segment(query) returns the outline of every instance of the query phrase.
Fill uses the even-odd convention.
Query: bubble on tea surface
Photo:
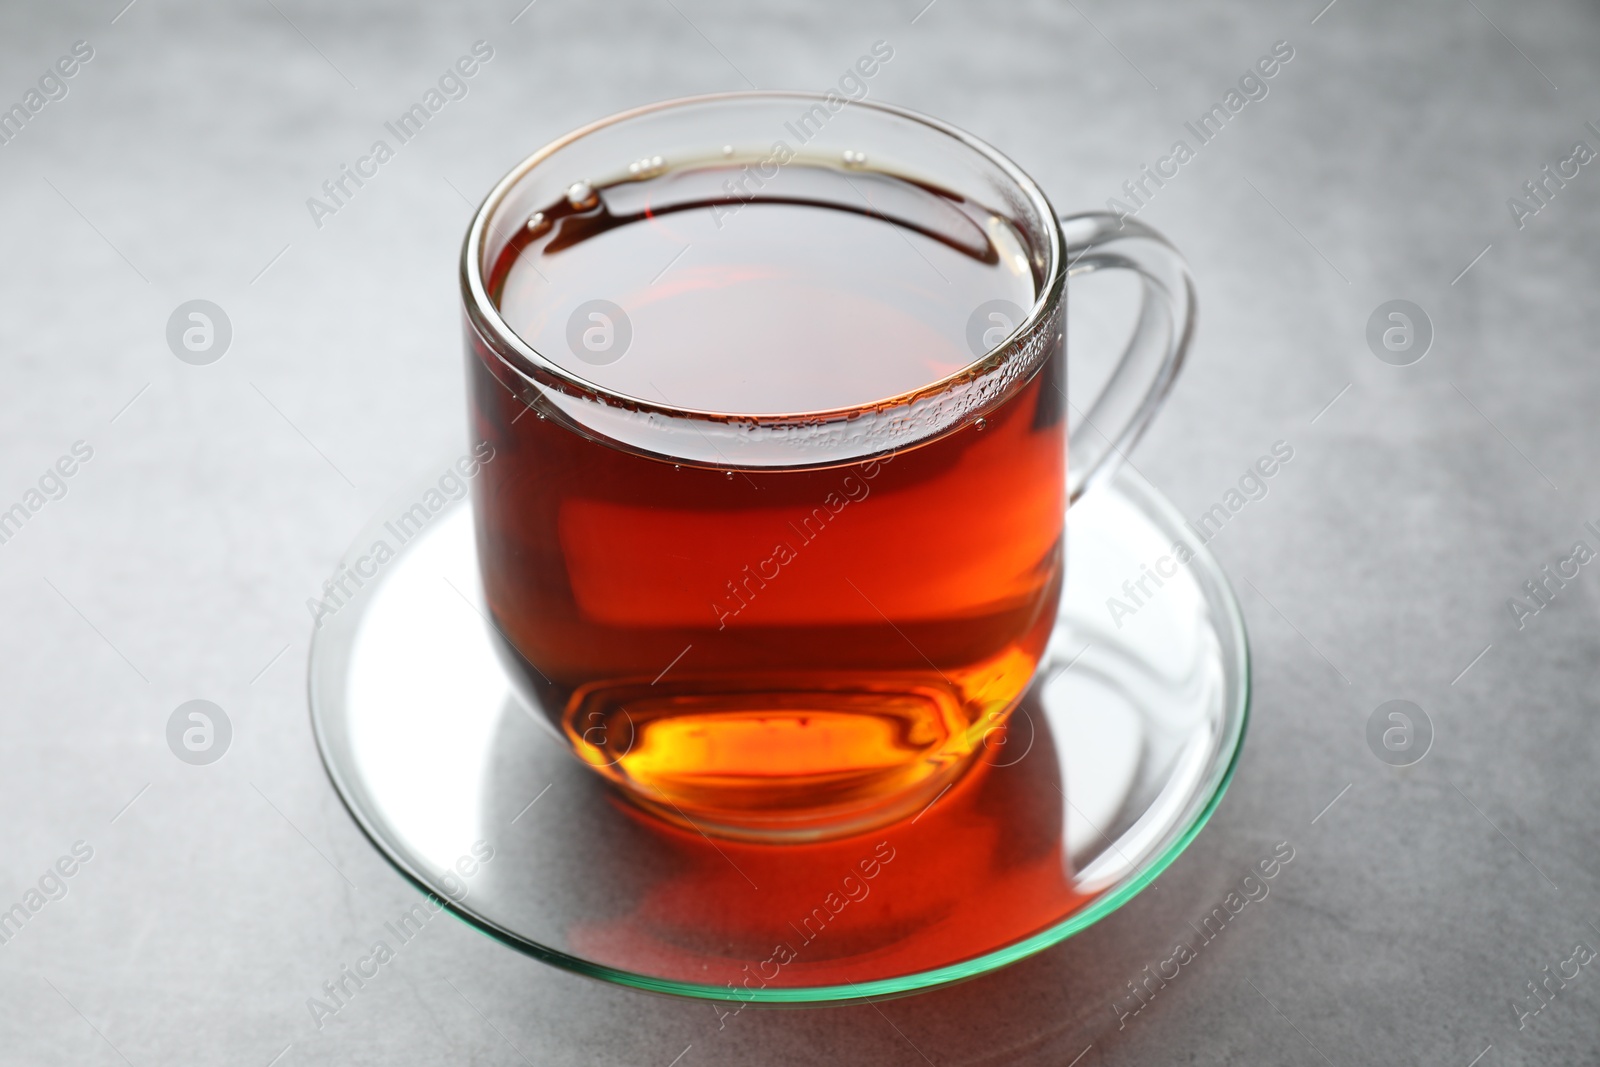
[[[527,232],[533,236],[538,236],[548,229],[550,224],[544,212],[540,211],[532,214],[528,219],[525,225]]]
[[[569,203],[573,208],[581,210],[593,207],[598,201],[598,196],[590,183],[586,180],[580,180],[569,186],[566,196]]]
[[[628,169],[629,176],[640,177],[652,177],[658,175],[664,168],[665,164],[663,156],[658,155],[637,160],[629,164]]]
[[[851,167],[859,167],[865,165],[867,158],[865,153],[852,150],[845,150],[843,153],[843,160],[846,166]]]

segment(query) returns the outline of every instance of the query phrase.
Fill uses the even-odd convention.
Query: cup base
[[[975,754],[945,765],[937,774],[924,777],[910,790],[901,789],[885,797],[855,804],[818,806],[812,798],[797,796],[789,817],[764,789],[759,801],[746,810],[698,806],[692,814],[663,791],[658,799],[644,788],[626,787],[621,791],[626,798],[655,816],[682,828],[731,840],[782,845],[820,842],[861,835],[914,816],[975,766]],[[720,788],[718,800],[726,806],[729,790]]]
[[[622,795],[663,819],[699,832],[740,840],[796,843],[851,836],[916,813],[971,766],[984,741],[1003,725],[1010,708],[973,726],[953,687],[934,674],[832,673],[822,685],[815,676],[705,677],[681,671],[672,679],[584,686],[564,703],[496,627],[490,636],[518,699],[588,766],[614,784]]]

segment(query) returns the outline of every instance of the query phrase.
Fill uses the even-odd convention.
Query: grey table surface
[[[1534,615],[1523,584],[1596,540],[1600,484],[1594,472],[1600,173],[1586,165],[1521,225],[1506,202],[1581,141],[1600,149],[1600,10],[1592,3],[1293,1],[738,3],[715,0],[422,4],[101,0],[0,10],[0,103],[18,101],[80,39],[94,52],[0,151],[0,508],[20,502],[79,440],[93,453],[1,548],[0,904],[21,900],[76,843],[93,854],[0,950],[0,1063],[266,1064],[1155,1063],[1581,1063],[1600,1059],[1600,975],[1587,965],[1557,988],[1578,943],[1600,947],[1600,857],[1596,853],[1596,579],[1585,566]],[[306,711],[307,601],[368,517],[466,440],[455,260],[472,205],[525,153],[582,122],[653,99],[745,86],[823,88],[880,38],[896,49],[872,94],[948,118],[1009,151],[1066,209],[1101,207],[1280,40],[1295,58],[1139,212],[1186,251],[1200,284],[1203,320],[1190,365],[1134,460],[1187,514],[1200,514],[1280,439],[1296,456],[1212,543],[1240,591],[1254,645],[1254,719],[1235,783],[1211,823],[1155,887],[1088,932],[993,976],[915,998],[824,1010],[740,1012],[612,988],[519,956],[460,924],[434,924],[334,1019],[317,1028],[305,1002],[414,897],[347,816],[318,763]],[[495,54],[446,110],[319,228],[305,203],[478,39]],[[1135,980],[1281,841],[1296,852],[1271,889],[1137,1014],[1124,1017]],[[1368,316],[1392,298],[1415,301],[1432,321],[1432,350],[1409,367],[1380,362],[1365,340]],[[216,302],[233,325],[225,358],[201,367],[175,359],[164,333],[173,309],[195,297]],[[168,715],[196,697],[217,702],[234,726],[225,758],[197,768],[168,751]],[[1368,717],[1392,698],[1421,706],[1435,735],[1425,759],[1397,769],[1368,748]]]

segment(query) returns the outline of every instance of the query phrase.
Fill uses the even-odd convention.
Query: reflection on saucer
[[[611,794],[589,798],[605,806],[585,823],[584,846],[634,860],[618,865],[598,907],[583,885],[570,885],[572,913],[585,913],[570,929],[570,950],[612,967],[650,971],[678,981],[797,987],[864,982],[936,967],[1036,933],[1082,903],[1064,863],[1062,784],[1048,728],[1040,729],[1031,755],[1004,769],[981,764],[913,819],[857,837],[806,845],[755,845],[707,837],[663,823]]]

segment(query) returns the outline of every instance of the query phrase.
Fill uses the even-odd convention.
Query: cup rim
[[[543,355],[508,325],[488,293],[481,259],[490,218],[524,177],[559,150],[602,129],[657,112],[742,100],[826,102],[830,94],[793,90],[740,90],[672,98],[620,111],[570,131],[527,156],[496,183],[475,211],[461,249],[460,279],[468,322],[490,351],[522,377],[616,407],[678,419],[737,423],[749,426],[783,426],[843,421],[871,412],[909,405],[927,397],[938,396],[1003,364],[1017,354],[1057,302],[1066,277],[1065,244],[1058,217],[1042,189],[1019,165],[986,141],[954,125],[906,107],[867,100],[845,100],[845,107],[865,108],[917,123],[955,140],[982,156],[1005,174],[1047,223],[1046,263],[1042,283],[1027,315],[1000,344],[945,376],[894,395],[841,407],[778,413],[724,412],[657,402],[610,389],[574,373]]]

